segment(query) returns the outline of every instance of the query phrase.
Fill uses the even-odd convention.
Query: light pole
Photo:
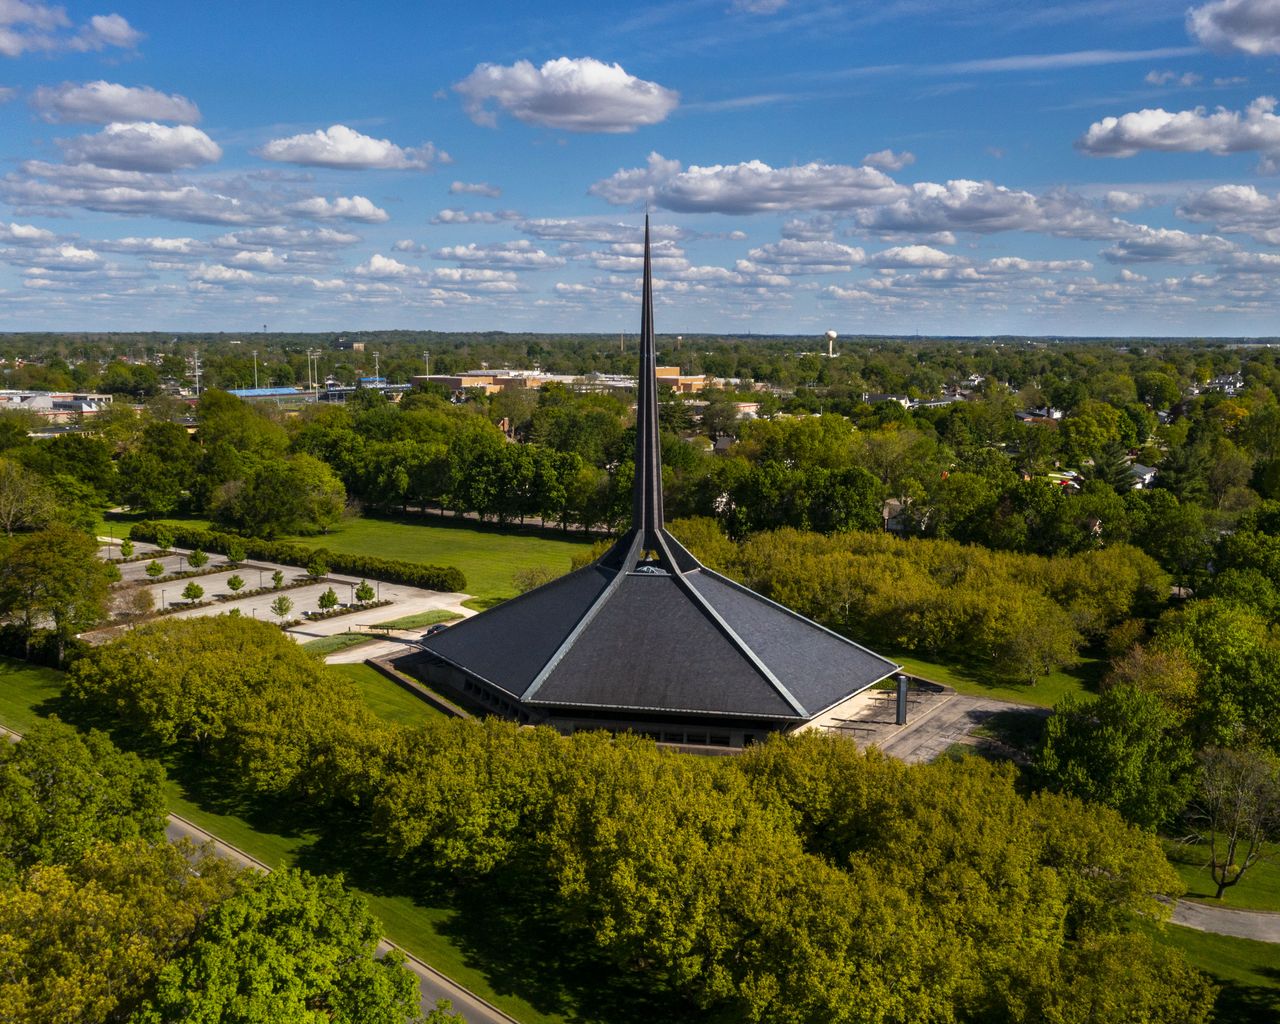
[[[166,590],[162,588],[161,590],[162,606],[162,611],[166,610]]]
[[[266,571],[259,569],[259,589],[264,589],[264,572]]]
[[[258,368],[258,351],[253,349],[254,369],[254,386],[255,390],[259,387]]]
[[[355,584],[350,582],[347,584],[349,587],[351,592],[350,595],[350,604],[355,605]]]

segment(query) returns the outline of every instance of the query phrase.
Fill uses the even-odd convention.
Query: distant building
[[[1133,489],[1144,489],[1150,487],[1157,475],[1157,469],[1134,462],[1130,467],[1129,471]]]
[[[109,394],[89,393],[0,390],[0,410],[18,410],[30,412],[52,423],[63,423],[82,417],[93,416],[111,406],[113,396]]]

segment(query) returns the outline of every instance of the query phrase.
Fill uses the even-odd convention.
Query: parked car
[[[428,628],[422,635],[420,639],[425,639],[443,631],[448,628],[448,623],[436,623]]]

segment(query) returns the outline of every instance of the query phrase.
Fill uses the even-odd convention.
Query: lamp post
[[[350,604],[355,605],[355,584],[348,581],[348,585],[350,589]]]
[[[161,590],[162,606],[162,611],[166,610],[166,591],[163,587]]]
[[[264,585],[264,570],[260,569],[259,572],[259,589],[263,589]]]
[[[254,369],[254,388],[257,389],[259,385],[258,370],[258,351],[253,349]]]

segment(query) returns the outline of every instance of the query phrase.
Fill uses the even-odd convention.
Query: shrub
[[[134,546],[131,540],[127,538],[121,541],[120,546],[120,551],[121,557],[128,558],[132,556],[134,552]]]
[[[209,555],[199,548],[196,548],[190,552],[187,558],[188,564],[193,568],[200,568],[206,565],[209,561]]]
[[[237,574],[230,577],[227,581],[227,586],[233,593],[239,591],[245,586],[245,582],[243,578]]]
[[[152,560],[146,567],[145,571],[148,576],[155,578],[164,574],[164,569],[160,562],[156,560]]]
[[[200,585],[193,581],[189,581],[182,591],[183,598],[189,601],[196,601],[201,599],[204,594],[204,588]]]

